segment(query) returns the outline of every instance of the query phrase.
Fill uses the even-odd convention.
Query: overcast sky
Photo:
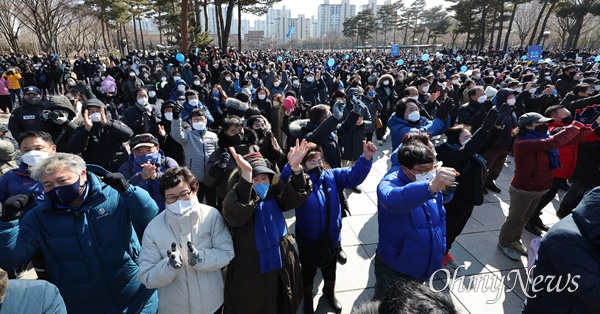
[[[291,11],[291,17],[296,18],[298,14],[303,14],[309,19],[313,15],[317,17],[318,6],[323,3],[323,0],[283,0],[274,6],[275,9],[280,9],[284,6]],[[426,3],[428,8],[433,6],[440,5],[448,6],[450,3],[443,0],[427,0]],[[366,5],[368,0],[350,0],[350,4],[356,5],[358,12],[360,5]],[[262,19],[266,19],[266,16],[260,17],[248,14],[244,14],[243,19],[253,20]],[[340,4],[342,0],[329,0],[330,4]],[[413,0],[403,0],[406,6],[410,5]],[[385,0],[378,0],[377,4],[382,5]],[[392,0],[392,3],[396,1]]]

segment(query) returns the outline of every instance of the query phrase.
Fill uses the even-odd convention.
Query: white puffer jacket
[[[138,279],[148,288],[158,288],[159,300],[159,313],[214,313],[224,302],[224,278],[222,269],[234,258],[234,251],[232,238],[221,214],[214,208],[194,201],[193,207],[181,215],[177,215],[167,210],[163,211],[150,222],[144,233],[140,255]],[[177,270],[168,265],[167,251],[170,250],[174,241],[183,258],[183,267]],[[193,267],[188,264],[187,241],[191,241],[200,253],[200,261]]]

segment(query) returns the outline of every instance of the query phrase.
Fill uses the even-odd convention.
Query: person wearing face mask
[[[160,121],[161,116],[158,107],[149,103],[148,89],[142,87],[136,91],[134,101],[135,101],[135,105],[128,108],[124,111],[122,122],[124,123],[132,129],[135,135],[145,133],[151,133],[156,136],[158,136],[158,124]]]
[[[76,313],[93,311],[119,313],[157,312],[158,301],[155,290],[147,289],[136,279],[138,270],[137,257],[140,247],[138,238],[133,232],[132,225],[144,225],[157,215],[158,208],[154,201],[150,199],[147,192],[128,184],[120,174],[105,173],[102,181],[94,174],[86,170],[85,161],[76,154],[57,153],[32,168],[31,177],[41,183],[47,198],[19,220],[6,216],[3,209],[3,218],[0,222],[0,268],[9,269],[28,260],[37,253],[43,253],[49,281],[58,287],[67,307],[67,311]],[[72,265],[68,272],[64,271],[64,265]],[[69,243],[85,243],[85,245],[69,245]]]
[[[557,80],[555,85],[558,93],[561,98],[566,96],[576,85],[580,83],[579,81],[574,79],[577,72],[574,65],[570,65],[562,68],[562,74],[558,76],[558,80]]]
[[[177,167],[164,172],[160,180],[160,192],[166,203],[166,209],[150,222],[145,231],[140,254],[138,278],[140,282],[149,288],[158,290],[160,313],[220,313],[224,300],[224,288],[225,284],[223,268],[228,265],[234,255],[233,240],[223,218],[217,210],[198,201],[197,194],[202,187],[188,168]]]
[[[427,132],[430,137],[443,134],[444,131],[450,127],[450,118],[448,114],[454,106],[453,103],[446,101],[438,108],[435,119],[431,120],[420,116],[417,101],[411,98],[402,98],[396,106],[396,113],[389,118],[388,125],[390,131],[390,135],[392,139],[392,150],[395,150],[400,145],[402,138],[406,133],[413,132]]]
[[[148,91],[148,100],[149,104],[156,106],[158,108],[162,108],[163,103],[162,99],[158,97],[157,92],[156,86],[154,83],[153,85],[149,85],[145,86]]]
[[[325,82],[320,78],[320,72],[315,73],[310,71],[304,78],[301,85],[301,93],[304,100],[314,106],[315,105],[320,104],[325,102],[325,100],[320,101],[319,96],[319,90],[326,86]]]
[[[174,119],[174,107],[182,108],[178,104],[168,99],[161,107],[162,118],[158,125],[158,138],[161,149],[165,154],[165,155],[174,159],[179,165],[184,165],[186,160],[184,151],[182,145],[177,142],[173,137],[172,132],[172,122]],[[182,121],[181,126],[184,130],[190,130],[192,129],[187,121]]]
[[[478,129],[481,125],[481,124],[487,113],[493,105],[493,103],[487,99],[486,93],[483,87],[478,86],[468,90],[469,102],[461,106],[458,113],[458,123],[463,124],[469,125],[472,129]]]
[[[136,91],[139,89],[144,87],[144,82],[139,78],[137,76],[135,71],[131,69],[127,72],[127,78],[123,80],[122,85],[123,93],[122,95],[125,102],[132,107],[136,100]]]
[[[201,108],[205,110],[208,121],[207,120],[208,125],[214,124],[214,120],[210,112],[206,106],[202,103],[199,100],[198,94],[194,90],[190,90],[185,93],[185,101],[182,106],[181,111],[181,116],[182,120],[187,121],[189,117],[190,112],[197,108]]]
[[[125,144],[133,135],[133,131],[126,125],[120,121],[108,118],[105,111],[106,105],[96,98],[86,101],[83,110],[83,125],[78,126],[68,143],[68,149],[71,153],[80,154],[88,164],[93,164],[98,165],[111,172],[116,172],[123,163],[127,161],[128,154],[126,149]]]
[[[317,269],[320,268],[324,281],[323,293],[333,309],[338,313],[342,311],[341,304],[335,296],[335,291],[337,256],[341,246],[342,208],[338,191],[360,185],[367,177],[371,169],[373,156],[377,150],[376,146],[372,143],[363,142],[363,153],[352,167],[331,169],[323,159],[323,150],[314,143],[307,143],[307,153],[300,164],[309,176],[313,186],[312,192],[307,200],[296,209],[296,225],[295,234],[299,249],[299,254],[302,267],[302,273],[304,288],[304,313],[314,313],[313,300],[313,282]],[[307,243],[314,243],[320,241],[322,234],[327,235],[331,242],[331,256],[312,256],[319,252],[311,251],[302,244]],[[283,182],[287,182],[292,174],[291,166],[285,165],[280,177]]]
[[[278,94],[284,94],[287,87],[289,83],[288,78],[288,74],[286,70],[286,62],[282,62],[281,69],[281,76],[277,75],[275,71],[272,71],[267,77],[265,81],[265,86],[269,91],[271,95]]]
[[[419,78],[414,81],[410,84],[416,87],[418,91],[418,96],[417,101],[422,105],[422,111],[425,111],[429,117],[434,117],[439,104],[437,100],[441,94],[439,92],[435,92],[429,93],[431,85],[427,78]],[[425,116],[424,112],[420,113]]]
[[[268,167],[267,163],[259,153],[250,154],[243,157],[234,148],[230,148],[230,152],[240,174],[236,184],[228,191],[223,204],[223,216],[233,232],[235,256],[229,265],[226,275],[224,313],[228,314],[247,313],[265,314],[296,313],[303,297],[302,281],[298,256],[293,244],[294,240],[287,226],[282,212],[297,208],[307,200],[312,191],[312,186],[309,176],[304,173],[300,164],[307,151],[306,140],[291,148],[287,158],[293,174],[286,184]]]
[[[222,80],[218,83],[221,87],[222,88],[226,95],[231,96],[235,95],[236,92],[235,87],[235,82],[236,80],[234,75],[229,71],[225,71],[222,75]],[[217,76],[221,78],[221,75]]]
[[[244,127],[242,119],[235,115],[231,115],[224,118],[221,125],[222,127],[217,135],[218,141],[217,140],[218,147],[210,156],[201,182],[207,186],[216,189],[216,207],[221,210],[223,200],[233,184],[237,181],[236,163],[231,157],[228,150],[229,147],[233,147],[238,152],[244,154],[258,153],[260,150],[256,133],[250,128]]]
[[[291,77],[291,81],[286,90],[286,93],[290,91],[293,91],[295,94],[294,98],[300,99],[302,95],[302,88],[300,79],[296,76]]]
[[[485,84],[481,75],[481,74],[480,70],[476,69],[472,71],[472,76],[469,78],[473,81],[474,81],[477,86],[484,86]]]
[[[378,203],[379,243],[377,247],[375,259],[375,289],[374,300],[381,300],[389,288],[397,282],[405,280],[422,282],[426,280],[436,271],[441,268],[445,253],[446,213],[443,204],[451,199],[452,187],[459,174],[454,168],[440,167],[436,162],[434,149],[423,143],[415,141],[404,145],[398,151],[397,158],[400,166],[386,174],[378,185],[377,191]]]
[[[186,62],[187,63],[180,64],[178,68],[180,75],[181,73],[181,78],[189,85],[193,85],[193,78],[194,74],[192,70],[192,67],[190,63]]]
[[[560,168],[561,166],[558,154],[558,147],[566,145],[583,131],[586,136],[592,131],[589,127],[585,127],[582,123],[575,121],[561,130],[552,135],[548,134],[548,123],[555,119],[547,118],[538,113],[527,113],[519,117],[518,123],[519,127],[514,131],[515,139],[513,146],[515,169],[509,188],[510,202],[508,215],[500,230],[498,246],[503,253],[510,259],[520,261],[520,254],[527,256],[528,250],[521,240],[522,233],[525,226],[531,217],[544,194],[548,191],[552,184],[553,170]]]
[[[394,106],[399,98],[395,88],[396,83],[392,75],[386,74],[377,80],[377,84],[375,90],[375,92],[382,105],[382,109],[379,112],[379,116],[381,120],[382,124],[381,128],[377,129],[376,133],[377,143],[381,146],[384,139],[385,134],[387,131],[387,125],[388,121],[394,110]]]
[[[158,205],[161,211],[164,209],[164,199],[161,197],[159,180],[163,172],[170,168],[179,167],[178,163],[172,158],[165,156],[164,152],[160,149],[158,139],[151,134],[147,133],[134,136],[130,141],[131,152],[128,157],[128,160],[121,165],[118,170],[130,184],[137,186],[147,191]],[[142,237],[139,228],[135,230]]]
[[[175,81],[174,87],[170,94],[170,99],[176,101],[177,99],[177,95],[182,93],[185,94],[189,89],[189,87],[185,81],[181,79],[179,79]]]
[[[208,61],[208,71],[210,72],[211,78],[211,85],[218,84],[223,85],[222,81],[225,77],[221,74],[226,70],[223,64],[222,64],[217,60],[211,60],[213,61]],[[231,75],[229,80],[234,81],[231,79]]]
[[[374,134],[378,128],[378,124],[377,119],[382,122],[379,128],[383,128],[383,119],[379,115],[379,113],[384,107],[378,96],[375,91],[375,87],[368,85],[364,91],[362,98],[363,102],[368,109],[371,117],[371,124],[366,126],[364,131],[365,133],[365,140],[372,143]]]
[[[594,86],[586,83],[582,83],[574,86],[572,90],[566,94],[566,95],[559,104],[565,107],[565,108],[571,112],[574,112],[579,109],[580,110],[588,106],[600,103],[600,94],[594,95]]]
[[[251,115],[246,121],[246,125],[254,130],[258,139],[257,145],[260,147],[259,151],[273,166],[275,172],[279,173],[279,171],[284,164],[285,160],[285,155],[279,144],[279,143],[272,131],[271,125],[263,115]]]
[[[46,103],[46,101],[43,96],[40,89],[34,86],[28,86],[23,89],[24,95],[22,105],[13,110],[8,120],[8,128],[15,139],[18,139],[23,132],[36,130],[37,124],[41,117],[42,112]]]
[[[529,221],[525,227],[526,230],[540,237],[543,231],[548,231],[549,227],[545,225],[541,219],[542,209],[552,201],[559,189],[570,179],[574,172],[577,164],[578,157],[579,143],[584,142],[589,142],[599,140],[594,133],[589,133],[582,131],[566,145],[560,146],[558,149],[561,167],[553,171],[553,178],[551,187],[541,199]],[[554,119],[554,122],[549,123],[548,130],[550,134],[555,134],[572,123],[574,119],[569,110],[562,106],[558,105],[549,107],[545,112],[545,116]],[[561,212],[556,212],[559,219],[567,215]]]
[[[257,107],[260,111],[261,115],[269,119],[271,118],[272,103],[270,99],[270,94],[269,89],[261,85],[256,91],[256,98],[252,101],[252,105]]]
[[[208,187],[201,181],[207,171],[210,157],[218,148],[218,138],[216,134],[208,130],[207,126],[208,122],[206,109],[200,108],[194,109],[190,114],[188,120],[192,127],[191,129],[186,129],[182,126],[184,122],[177,108],[173,108],[173,120],[171,124],[171,133],[174,140],[181,146],[185,156],[185,165],[200,182],[200,189],[197,194],[199,202],[202,202],[206,196],[205,204],[212,206],[216,206],[216,191],[214,187]]]
[[[260,78],[257,70],[253,70],[249,79],[249,80],[251,83],[253,89],[256,89],[261,86],[264,86],[262,79]]]
[[[486,171],[486,161],[480,154],[493,146],[500,136],[502,129],[502,120],[509,114],[511,109],[507,103],[502,108],[500,113],[495,109],[491,109],[487,114],[480,128],[473,135],[469,126],[462,124],[451,127],[446,131],[447,141],[436,147],[437,160],[442,161],[444,165],[455,169],[461,174],[457,179],[458,185],[450,202],[444,204],[446,211],[446,249],[443,262],[443,266],[449,266],[455,269],[461,265],[450,255],[450,251],[456,238],[463,230],[473,211],[474,207],[484,203],[484,179]]]
[[[36,129],[47,132],[51,134],[59,152],[68,152],[68,143],[78,125],[75,122],[75,112],[71,103],[66,96],[56,95],[49,98],[40,119],[37,124]]]

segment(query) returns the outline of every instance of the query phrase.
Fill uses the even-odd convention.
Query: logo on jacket
[[[104,208],[100,208],[99,210],[98,208],[98,217],[96,218],[102,218],[108,216],[109,214]]]

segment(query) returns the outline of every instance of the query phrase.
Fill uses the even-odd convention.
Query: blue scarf
[[[546,151],[546,153],[548,156],[550,161],[550,165],[551,169],[557,169],[561,167],[561,165],[559,159],[559,153],[558,148],[555,148],[550,150]],[[517,135],[516,138],[521,139],[544,139],[549,138],[550,134],[544,134],[531,130],[527,130],[525,134]]]
[[[256,245],[258,252],[260,264],[260,270],[263,274],[274,270],[282,268],[282,261],[280,247],[280,239],[287,234],[287,230],[285,220],[277,202],[273,198],[269,198],[260,202],[255,209],[254,217],[255,237]]]

